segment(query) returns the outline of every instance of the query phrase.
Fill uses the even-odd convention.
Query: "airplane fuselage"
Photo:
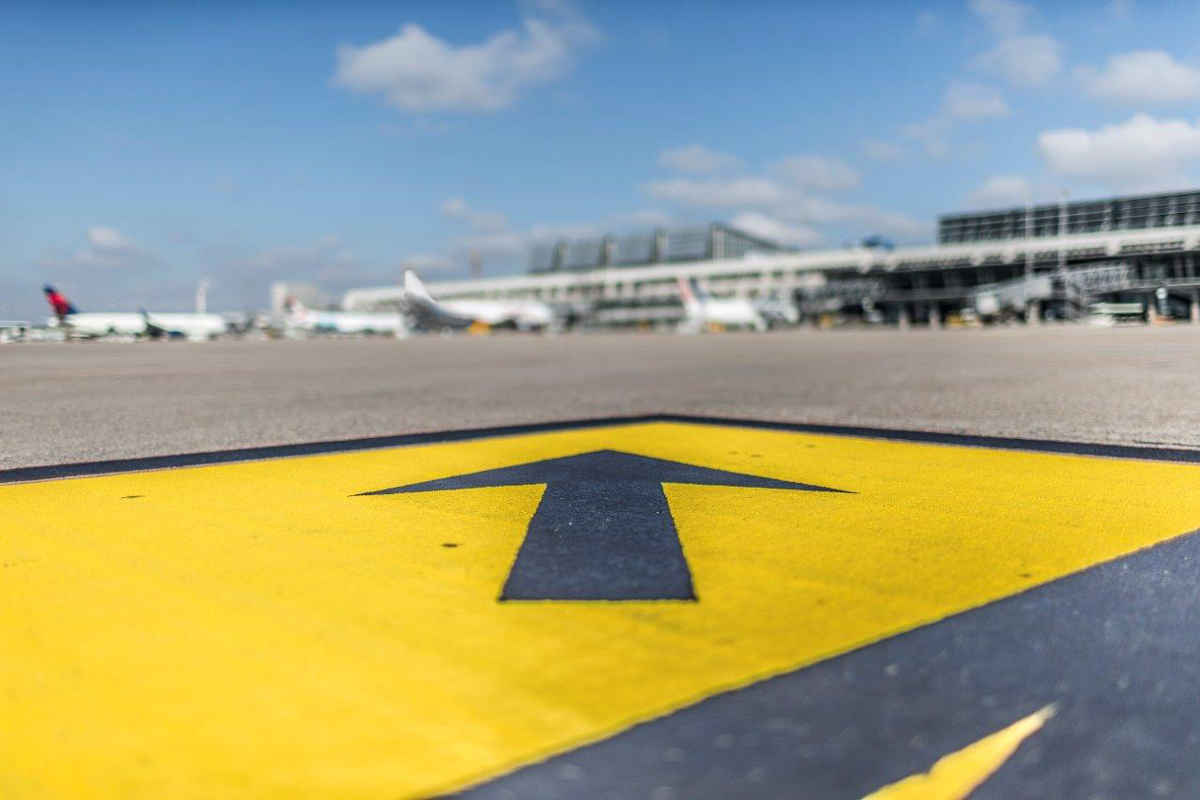
[[[197,340],[212,338],[226,332],[227,326],[226,321],[220,315],[203,313],[161,313],[149,312],[146,317],[151,326],[167,333],[182,335],[188,338]]]
[[[466,329],[481,325],[487,328],[511,327],[521,330],[545,330],[553,325],[557,318],[554,311],[548,304],[535,300],[461,300],[439,301],[431,297],[415,273],[409,269],[404,275],[404,305],[407,312],[419,326],[429,330]]]
[[[764,317],[757,307],[749,300],[737,298],[721,299],[708,298],[702,302],[690,303],[686,305],[686,317],[685,324],[699,329],[711,326],[718,326],[724,328],[743,328],[764,331],[768,326]]]
[[[135,336],[176,335],[196,340],[212,338],[226,331],[226,324],[223,318],[215,314],[160,312],[137,313],[127,312],[78,312],[49,319],[49,325],[63,329],[72,335],[90,337],[113,335]]]
[[[287,323],[290,328],[313,332],[327,332],[345,334],[359,334],[372,333],[400,335],[407,331],[407,326],[401,314],[397,313],[344,312],[330,311],[315,311],[306,309],[293,313],[288,319]]]
[[[531,329],[548,327],[556,320],[553,312],[546,304],[535,301],[479,301],[464,300],[439,302],[440,307],[448,314],[463,320],[494,326],[509,324],[521,329]]]
[[[145,333],[146,325],[142,315],[134,313],[116,313],[88,312],[71,314],[60,317],[51,317],[47,323],[52,327],[59,327],[73,334],[83,336],[126,335],[139,335]]]

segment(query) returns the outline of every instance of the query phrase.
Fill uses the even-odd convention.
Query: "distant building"
[[[713,297],[733,296],[794,306],[803,319],[822,323],[829,319],[937,325],[956,318],[1027,319],[1078,318],[1096,303],[1140,304],[1146,313],[1200,321],[1200,191],[1037,206],[1026,224],[1025,209],[941,216],[938,244],[894,247],[860,246],[792,252],[718,224],[688,235],[659,232],[652,236],[565,241],[534,254],[531,274],[428,283],[432,296],[445,300],[531,298],[573,309],[590,324],[605,326],[674,324],[682,317],[677,279],[692,278]],[[343,298],[346,309],[395,308],[404,294],[398,286],[352,289]]]
[[[945,244],[1059,236],[1061,223],[1066,234],[1099,233],[1113,231],[1130,231],[1195,225],[1200,223],[1200,191],[1181,192],[1036,205],[1028,209],[1021,207],[1004,210],[951,214],[939,216],[938,242]]]
[[[567,271],[587,270],[605,267],[632,267],[661,263],[707,261],[741,257],[751,252],[774,253],[788,250],[778,244],[722,223],[714,223],[707,226],[667,230],[663,229],[638,234],[569,240],[538,244],[531,248],[529,256],[529,272],[533,274]]]

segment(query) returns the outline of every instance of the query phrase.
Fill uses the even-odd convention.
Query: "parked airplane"
[[[555,324],[557,316],[548,304],[534,300],[474,300],[436,301],[429,294],[420,280],[412,270],[406,270],[404,277],[404,298],[408,312],[419,325],[432,330],[507,327],[523,330],[543,330]]]
[[[44,292],[56,316],[49,320],[50,326],[64,329],[70,336],[83,337],[94,337],[118,335],[163,338],[181,337],[191,340],[206,340],[226,332],[227,328],[225,320],[218,315],[205,313],[113,312],[80,312],[76,307],[51,285],[45,285]]]
[[[681,325],[681,330],[695,332],[713,328],[751,328],[758,331],[765,331],[769,326],[766,318],[762,312],[752,301],[742,298],[710,298],[700,289],[694,279],[678,276],[678,283],[686,317]]]
[[[408,333],[408,327],[402,314],[395,312],[391,313],[326,311],[308,309],[294,297],[287,300],[287,315],[285,319],[286,330],[310,333],[370,334],[390,334],[400,339]]]

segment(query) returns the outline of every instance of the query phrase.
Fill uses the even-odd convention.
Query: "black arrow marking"
[[[542,484],[546,487],[502,592],[500,600],[696,600],[691,578],[662,485],[667,483],[832,492],[841,490],[703,467],[609,450],[601,450],[568,457],[556,458],[363,493],[357,496]]]

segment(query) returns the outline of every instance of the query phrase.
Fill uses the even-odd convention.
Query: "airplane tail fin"
[[[78,313],[78,310],[65,296],[52,286],[47,284],[43,289],[45,295],[53,311],[57,317],[61,318],[71,314]]]
[[[307,310],[306,306],[296,297],[289,295],[284,301],[284,310],[289,314],[296,315],[301,314]]]
[[[688,278],[680,275],[677,279],[681,297],[685,307],[689,313],[699,311],[705,298],[703,293],[696,283],[694,278]]]
[[[404,292],[406,297],[410,297],[421,300],[432,302],[431,297],[413,270],[406,270],[404,276]]]

